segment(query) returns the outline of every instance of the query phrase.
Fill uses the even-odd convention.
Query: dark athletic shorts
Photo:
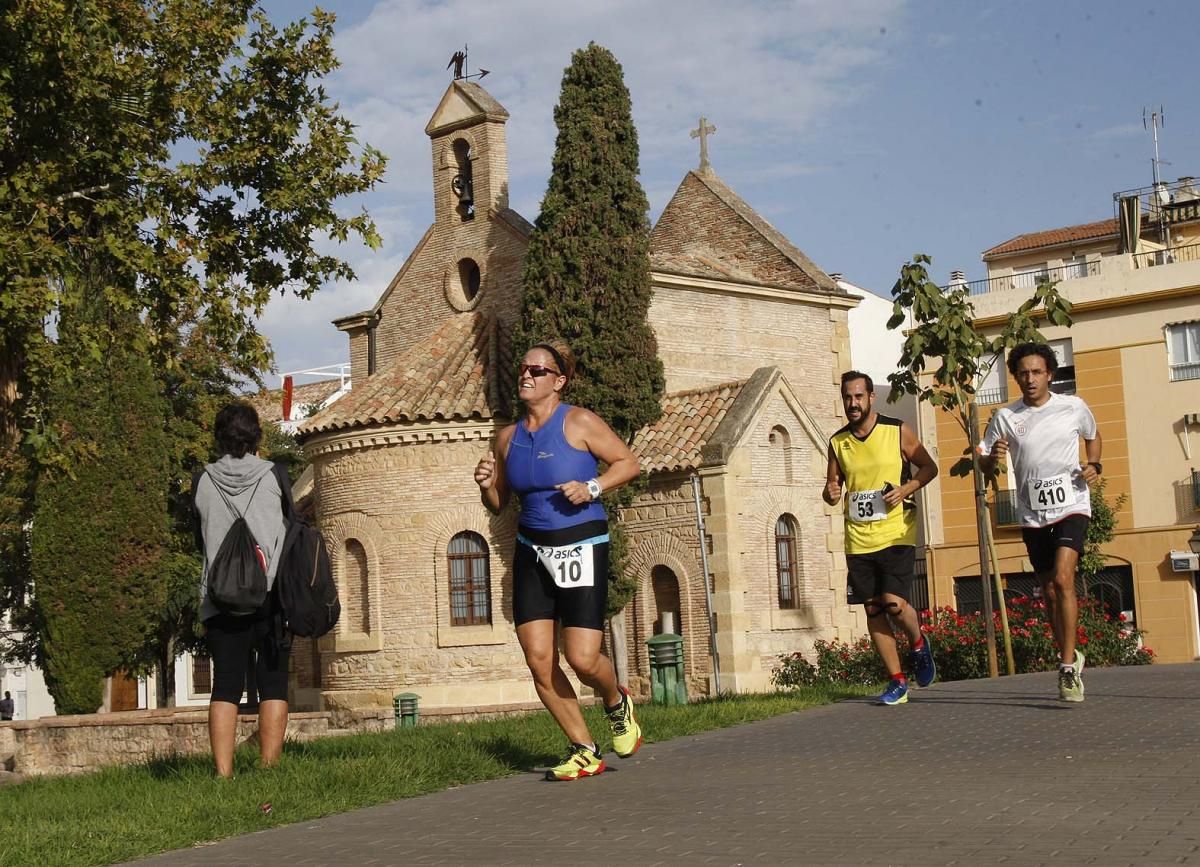
[[[869,599],[886,593],[895,595],[909,601],[915,565],[915,547],[910,545],[897,545],[868,553],[846,555],[848,571],[847,604],[863,604]]]
[[[250,664],[250,651],[254,650],[255,681],[260,701],[288,699],[288,684],[289,648],[281,640],[277,614],[270,610],[271,600],[256,614],[241,616],[224,613],[213,616],[204,622],[207,629],[206,640],[212,662],[212,683],[210,700],[239,703],[246,687],[246,677]]]
[[[1022,536],[1033,568],[1036,573],[1043,574],[1054,570],[1057,549],[1061,547],[1070,548],[1082,554],[1090,520],[1087,515],[1070,515],[1051,525],[1038,528],[1022,527]]]
[[[563,529],[550,531],[519,528],[514,560],[513,613],[516,626],[533,620],[557,620],[563,627],[579,627],[604,630],[607,598],[609,559],[608,526],[606,521],[593,521]],[[550,569],[537,552],[538,547],[544,549],[552,545],[561,556],[556,560],[548,551],[545,556],[553,564]],[[590,561],[591,586],[578,586],[575,582],[585,583],[588,561]],[[580,546],[572,544],[597,537],[606,541]]]

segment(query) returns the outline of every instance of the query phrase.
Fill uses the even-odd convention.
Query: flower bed
[[[852,642],[816,640],[812,661],[800,653],[784,654],[771,678],[780,689],[815,684],[875,684],[888,678],[868,637],[864,636]],[[951,606],[922,612],[922,630],[932,641],[939,679],[946,681],[986,677],[988,673],[985,622],[982,614],[958,614]],[[1079,599],[1078,648],[1086,655],[1088,667],[1150,664],[1154,651],[1143,644],[1141,631],[1128,626],[1124,614],[1112,615],[1096,598]],[[1014,657],[1018,674],[1056,669],[1058,658],[1044,600],[1019,596],[1006,602]],[[993,613],[1001,671],[1005,668],[999,612]],[[901,634],[897,638],[902,659],[907,659],[907,637]]]

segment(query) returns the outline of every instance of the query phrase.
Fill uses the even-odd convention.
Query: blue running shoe
[[[917,686],[923,688],[932,684],[936,679],[936,667],[932,651],[931,640],[928,636],[924,636],[922,650],[910,652],[910,665],[913,671]]]
[[[908,700],[908,689],[907,682],[902,680],[895,679],[890,681],[888,687],[877,699],[879,703],[891,706],[906,703]]]

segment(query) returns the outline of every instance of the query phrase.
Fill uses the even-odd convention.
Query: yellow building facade
[[[1104,547],[1108,566],[1087,591],[1145,631],[1145,642],[1163,662],[1190,661],[1200,656],[1200,586],[1190,545],[1200,546],[1200,494],[1194,469],[1200,462],[1200,226],[1197,199],[1187,180],[1132,193],[1137,199],[1137,231],[1123,230],[1120,208],[1115,219],[1019,236],[983,253],[990,277],[970,285],[979,330],[993,335],[1044,276],[1059,281],[1058,288],[1073,304],[1071,328],[1042,325],[1043,334],[1059,354],[1060,370],[1051,388],[1083,397],[1095,416],[1103,443],[1105,494],[1111,503],[1122,497],[1114,540]],[[967,443],[960,425],[949,414],[923,407],[923,426],[935,433],[942,474],[927,492],[929,541],[927,560],[931,604],[971,609],[981,601],[978,545],[971,480],[948,475]],[[1007,595],[1029,593],[1035,584],[1002,475],[999,495],[989,491],[994,534]],[[979,390],[981,431],[997,408],[1021,396],[1001,360]]]

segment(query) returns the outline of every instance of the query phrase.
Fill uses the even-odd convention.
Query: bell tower
[[[445,92],[425,129],[431,140],[435,205],[435,224],[442,226],[470,226],[479,215],[485,218],[489,211],[506,209],[508,205],[508,187],[505,124],[509,116],[507,110],[476,82],[454,79]]]

